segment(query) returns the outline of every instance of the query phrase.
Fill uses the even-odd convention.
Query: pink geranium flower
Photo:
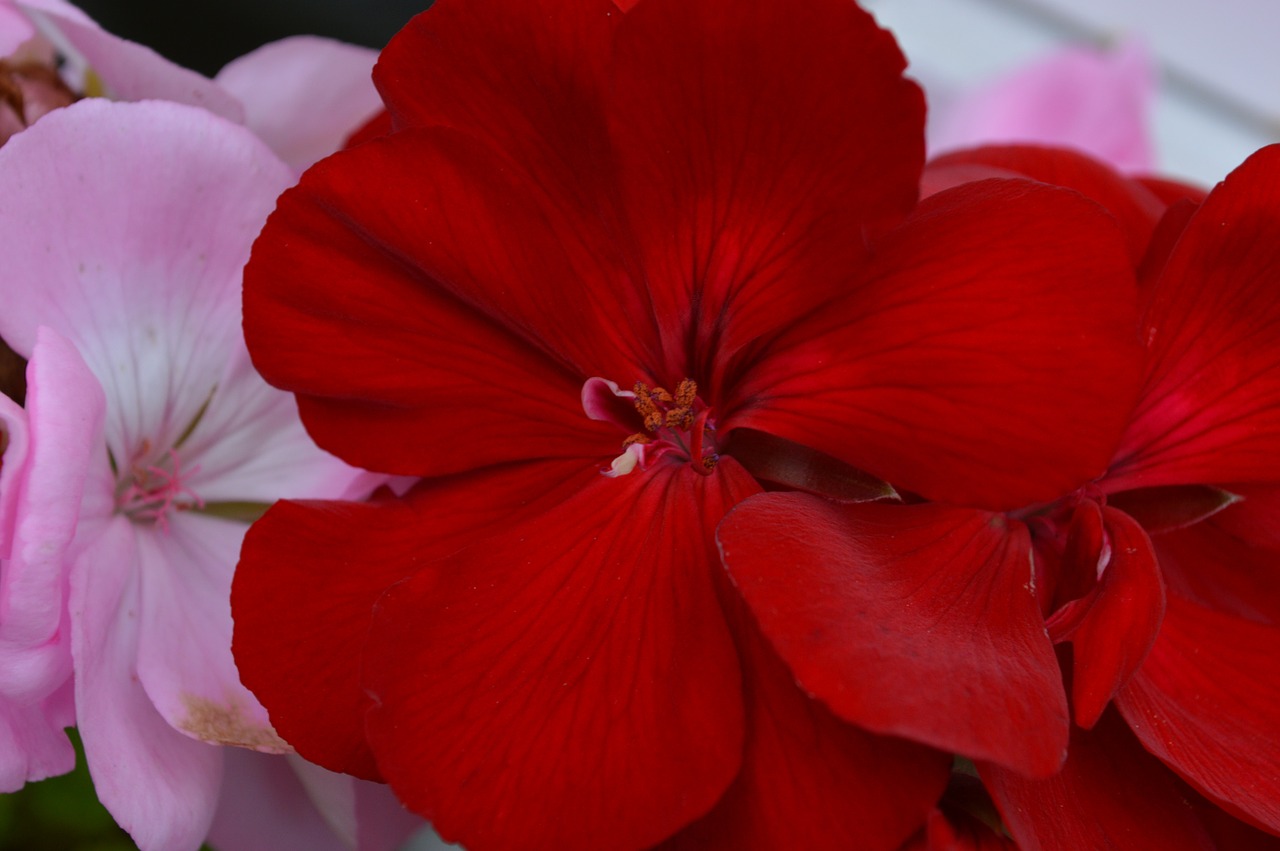
[[[870,473],[928,497],[1009,509],[1075,488],[1105,470],[1138,378],[1132,269],[1114,219],[1080,195],[1020,179],[982,181],[916,202],[923,155],[923,103],[892,40],[852,3],[648,0],[622,8],[601,0],[474,3],[441,0],[389,44],[375,73],[394,131],[318,164],[279,203],[246,269],[246,330],[255,361],[272,382],[297,393],[302,417],[321,444],[365,468],[425,479],[400,500],[277,504],[247,535],[234,590],[237,662],[282,735],[320,765],[388,782],[409,806],[470,848],[803,847],[897,848],[924,820],[948,779],[951,754],[980,740],[988,758],[1042,777],[1058,771],[1068,740],[1067,700],[1027,575],[998,577],[997,617],[949,630],[932,655],[914,655],[886,617],[886,661],[872,669],[874,714],[902,724],[846,725],[797,687],[721,571],[713,530],[731,507],[771,483],[806,488],[823,475],[861,493]],[[965,575],[928,589],[931,606],[946,607]],[[948,685],[953,670],[974,655],[982,662]]]
[[[1066,47],[991,82],[951,98],[931,99],[930,152],[941,153],[981,144],[1004,143],[1033,143],[1077,149],[1125,171],[1150,171],[1156,166],[1151,122],[1158,72],[1148,51],[1137,41],[1128,41],[1109,50],[1077,46]]]
[[[26,493],[34,494],[60,471],[66,479],[51,517],[75,531],[63,560],[54,553],[40,564],[40,585],[3,616],[0,637],[40,614],[42,635],[69,645],[78,724],[99,797],[143,849],[196,848],[208,830],[222,777],[222,743],[278,752],[289,749],[273,732],[262,709],[241,684],[230,654],[229,584],[246,523],[278,495],[341,495],[356,472],[312,446],[301,428],[292,398],[269,388],[252,369],[240,335],[239,274],[253,237],[292,172],[249,132],[201,110],[167,103],[117,104],[92,99],[51,114],[0,148],[0,245],[7,259],[0,335],[31,362],[28,445],[34,449]],[[85,462],[77,469],[40,473],[40,446]],[[10,587],[35,571],[32,563],[11,560],[4,566]],[[55,415],[80,423],[76,431],[49,426]],[[58,629],[65,585],[69,590],[68,625]],[[66,411],[50,409],[58,396],[70,397]]]

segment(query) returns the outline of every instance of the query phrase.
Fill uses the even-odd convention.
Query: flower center
[[[628,474],[638,467],[643,470],[660,458],[667,457],[687,463],[700,474],[710,475],[718,461],[715,439],[715,422],[710,409],[698,395],[696,382],[686,378],[680,382],[673,393],[659,386],[651,387],[642,382],[636,382],[630,391],[624,391],[612,382],[593,377],[583,388],[583,407],[592,419],[611,421],[627,428],[634,424],[634,415],[627,417],[609,403],[628,399],[642,423],[642,429],[629,434],[622,442],[622,454],[613,459],[605,475],[612,477]]]
[[[205,502],[188,486],[187,481],[200,470],[198,465],[184,469],[178,451],[172,448],[158,455],[152,455],[150,441],[144,441],[127,468],[117,471],[116,502],[117,511],[136,523],[149,523],[164,531],[167,527],[169,512],[203,508]]]

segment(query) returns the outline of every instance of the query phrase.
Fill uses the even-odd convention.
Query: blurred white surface
[[[1280,52],[1275,48],[1280,31],[1280,4],[1273,0],[865,0],[865,4],[898,38],[911,64],[910,73],[938,96],[957,93],[1007,73],[1058,47],[1073,43],[1106,46],[1127,37],[1141,38],[1159,66],[1160,85],[1152,119],[1160,172],[1211,187],[1258,147],[1280,140]]]

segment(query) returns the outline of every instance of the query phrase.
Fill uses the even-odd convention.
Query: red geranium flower
[[[1032,568],[1046,628],[1062,652],[1076,723],[1065,768],[1053,778],[1034,779],[989,761],[978,769],[1018,847],[1062,851],[1120,843],[1132,848],[1197,849],[1249,847],[1263,837],[1248,824],[1280,835],[1280,600],[1274,567],[1280,554],[1280,297],[1280,145],[1253,156],[1205,198],[1167,184],[1132,182],[1076,154],[1032,148],[984,149],[944,158],[930,167],[927,184],[935,187],[994,173],[1031,175],[1076,188],[1106,204],[1124,225],[1132,247],[1147,246],[1139,267],[1143,309],[1139,330],[1146,351],[1142,391],[1106,475],[1057,501],[1003,513],[940,506],[834,505],[800,494],[758,495],[734,510],[719,530],[725,561],[764,630],[804,686],[849,722],[883,730],[864,700],[866,665],[884,655],[862,613],[878,601],[894,596],[915,621],[878,611],[874,629],[895,622],[909,639],[891,643],[902,651],[992,614],[985,582],[1010,565]],[[1175,201],[1157,223],[1163,204],[1150,188]],[[957,593],[936,593],[941,581],[951,581]],[[816,585],[829,589],[819,597],[804,590]],[[821,549],[801,542],[822,539]]]
[[[670,837],[689,846],[895,848],[920,825],[946,783],[953,750],[1043,776],[1058,770],[1067,742],[1066,701],[1025,569],[992,577],[992,612],[919,653],[898,638],[889,598],[861,618],[883,659],[866,670],[876,714],[905,721],[867,724],[944,751],[846,726],[804,693],[758,633],[720,567],[713,530],[729,508],[762,488],[754,476],[803,487],[815,476],[858,490],[854,467],[926,497],[1002,509],[1053,498],[1102,473],[1138,381],[1131,266],[1112,218],[1078,194],[1021,180],[979,181],[915,204],[922,160],[923,102],[892,39],[848,0],[645,0],[627,11],[602,0],[440,1],[392,41],[375,72],[395,130],[316,165],[280,202],[246,269],[245,330],[257,366],[271,382],[296,392],[303,420],[322,446],[368,469],[423,479],[404,496],[366,504],[280,503],[249,532],[233,595],[239,668],[285,738],[320,765],[389,782],[405,803],[472,848],[642,848]],[[936,594],[969,593],[944,580]]]

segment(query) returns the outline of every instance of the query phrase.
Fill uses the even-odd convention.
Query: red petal
[[[249,529],[233,584],[234,652],[243,681],[267,707],[276,730],[305,757],[330,769],[372,778],[379,777],[364,737],[364,714],[370,704],[359,682],[361,657],[375,602],[389,586],[482,536],[535,513],[598,475],[595,468],[544,462],[418,485],[405,500],[389,500],[372,504],[279,502]]]
[[[618,30],[612,68],[614,87],[609,104],[612,136],[622,164],[623,190],[668,354],[689,360],[711,385],[721,383],[708,366],[723,367],[728,354],[759,334],[773,330],[840,292],[867,253],[866,241],[901,220],[914,204],[923,156],[923,99],[917,85],[901,77],[905,62],[892,37],[854,4],[843,0],[812,0],[803,4],[733,0],[646,0],[627,13]]]
[[[350,135],[342,147],[349,148],[388,134],[392,128],[391,118],[389,112],[383,109]]]
[[[1203,793],[1229,811],[1280,832],[1280,723],[1280,629],[1222,614],[1171,595],[1161,632],[1145,664],[1116,697],[1117,705],[1145,747]]]
[[[1165,607],[1165,591],[1159,568],[1149,538],[1133,518],[1110,506],[1102,509],[1104,525],[1110,542],[1110,552],[1099,582],[1087,596],[1074,601],[1055,614],[1048,625],[1055,640],[1070,639],[1074,647],[1073,707],[1076,723],[1085,728],[1092,727],[1119,688],[1125,684],[1146,658],[1159,630]],[[1059,622],[1066,626],[1060,639],[1055,629]]]
[[[581,409],[580,386],[591,375],[618,376],[624,383],[640,377],[639,356],[626,347],[642,337],[618,332],[617,326],[640,308],[626,306],[630,289],[603,271],[604,255],[585,252],[561,232],[577,233],[573,223],[529,198],[532,193],[505,176],[491,155],[460,137],[441,132],[404,131],[331,157],[309,171],[298,187],[284,194],[256,246],[245,276],[245,330],[256,365],[271,382],[299,393],[303,420],[319,443],[360,467],[408,475],[439,475],[527,457],[608,457],[620,438],[614,429],[589,421]]]
[[[1073,193],[1020,180],[989,180],[942,192],[923,201],[912,219],[879,246],[870,275],[850,285],[850,294],[793,326],[754,366],[734,397],[741,409],[722,412],[721,426],[750,426],[818,449],[906,489],[939,501],[1008,509],[1053,500],[1100,474],[1110,460],[1131,403],[1140,353],[1134,341],[1134,276],[1112,221],[1099,207]]]
[[[941,169],[964,165],[1002,170],[1053,185],[1073,189],[1101,204],[1114,215],[1124,231],[1131,261],[1136,265],[1145,253],[1150,236],[1166,205],[1150,190],[1138,181],[1126,177],[1105,163],[1074,150],[1032,145],[998,145],[959,151],[941,156],[931,161],[930,169]]]
[[[744,722],[739,663],[711,581],[716,567],[711,531],[726,509],[757,487],[731,459],[723,459],[710,477],[668,463],[620,478],[597,478],[538,518],[481,541],[390,591],[381,601],[365,656],[365,682],[377,703],[368,720],[369,739],[381,770],[405,805],[430,818],[444,837],[472,848],[637,848],[660,841],[708,810],[728,786],[740,764]]]
[[[1167,532],[1197,524],[1240,501],[1241,497],[1220,488],[1204,485],[1185,485],[1130,490],[1111,495],[1107,503],[1134,518],[1150,535]]]
[[[1185,228],[1160,277],[1142,328],[1148,349],[1144,390],[1107,484],[1112,491],[1154,485],[1220,482],[1272,482],[1280,479],[1280,303],[1274,286],[1280,263],[1280,145],[1255,153],[1211,193]]]
[[[412,20],[387,44],[374,70],[374,80],[398,127],[447,127],[459,130],[511,158],[511,165],[541,179],[549,196],[580,202],[591,193],[577,194],[600,175],[612,175],[605,158],[609,149],[601,100],[609,78],[607,70],[614,30],[623,15],[609,0],[442,0]]]
[[[1068,759],[1059,775],[1043,780],[1030,780],[998,766],[981,765],[979,771],[999,808],[1008,829],[1022,851],[1083,851],[1087,849],[1124,849],[1128,851],[1215,851],[1175,778],[1139,747],[1114,712],[1105,714],[1093,731],[1073,729]]]
[[[750,499],[726,518],[718,533],[725,563],[767,636],[803,686],[847,720],[877,732],[902,736],[966,755],[997,761],[1031,774],[1048,775],[1060,766],[1067,740],[1067,709],[1058,666],[1033,593],[1029,536],[1021,524],[1010,527],[998,515],[936,506],[836,505],[804,494],[770,494]]]
[[[1170,534],[1155,536],[1153,542],[1171,591],[1220,612],[1280,627],[1280,585],[1277,581],[1276,566],[1280,561],[1280,524],[1275,523],[1280,514],[1280,486],[1232,485],[1231,489],[1241,499],[1207,520]]]
[[[898,739],[876,736],[840,721],[818,702],[800,692],[791,673],[759,633],[740,601],[735,601],[732,621],[743,663],[747,710],[747,743],[742,770],[717,807],[661,848],[665,851],[725,849],[729,851],[773,851],[786,848],[874,851],[896,849],[921,823],[945,788],[952,759],[948,754]]]
[[[1132,178],[1159,198],[1165,205],[1172,205],[1182,200],[1188,200],[1197,205],[1204,200],[1208,193],[1204,188],[1165,177],[1145,175],[1140,175]]]

